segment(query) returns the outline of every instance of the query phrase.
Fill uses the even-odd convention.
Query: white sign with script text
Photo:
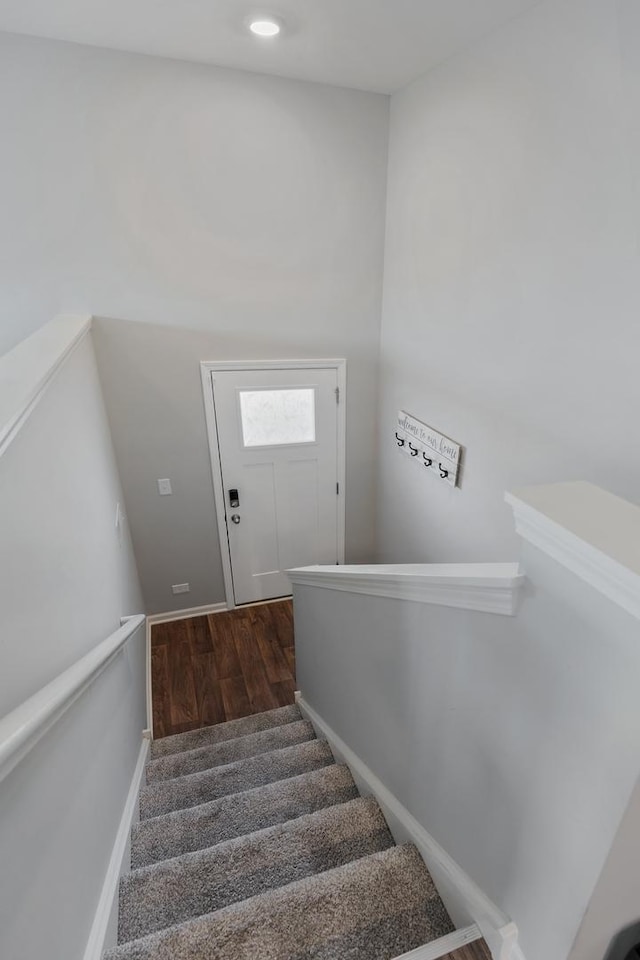
[[[459,444],[403,411],[399,411],[397,421],[396,442],[401,452],[413,459],[427,472],[438,477],[454,487],[457,483],[461,459],[461,448]]]

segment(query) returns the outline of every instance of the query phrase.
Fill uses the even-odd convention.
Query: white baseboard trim
[[[488,945],[494,960],[525,960],[517,944],[518,931],[516,926],[486,895],[376,776],[371,770],[304,699],[302,693],[297,691],[296,701],[302,713],[312,724],[318,736],[328,741],[336,758],[349,766],[360,792],[364,795],[373,795],[381,806],[396,842],[412,842],[419,850],[457,927],[466,927],[470,924],[476,924]],[[430,960],[431,954],[419,955],[420,960]]]
[[[414,950],[395,958],[395,960],[440,960],[447,957],[456,950],[466,945],[482,938],[482,934],[477,924],[471,924],[444,937],[440,938]]]
[[[260,600],[235,606],[234,609],[239,610],[261,606],[280,603],[288,600],[292,600],[292,593],[274,598],[264,600]]]
[[[193,617],[222,612],[228,609],[227,602],[218,603],[183,609],[178,611],[172,611],[150,615],[147,618],[147,623],[151,625],[176,621]]]
[[[107,869],[102,889],[84,954],[83,960],[101,960],[104,951],[115,944],[108,941],[110,932],[117,929],[118,895],[120,877],[127,872],[126,858],[130,848],[130,832],[136,817],[138,798],[143,781],[150,744],[150,740],[143,735],[141,746]]]

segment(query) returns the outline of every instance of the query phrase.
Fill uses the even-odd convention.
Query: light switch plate
[[[177,594],[186,593],[190,592],[190,587],[189,583],[184,583],[180,584],[176,584],[172,585],[172,590],[173,594]]]
[[[172,494],[172,488],[170,479],[157,479],[158,490],[160,494],[164,496]]]

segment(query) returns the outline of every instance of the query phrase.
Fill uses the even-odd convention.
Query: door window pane
[[[298,444],[315,442],[316,437],[315,418],[315,390],[311,388],[289,388],[291,389],[240,390],[240,407],[244,447]]]

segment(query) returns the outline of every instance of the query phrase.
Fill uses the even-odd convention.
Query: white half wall
[[[120,627],[120,616],[145,612],[126,520],[126,509],[118,475],[89,333],[59,370],[29,418],[0,459],[0,517],[2,569],[0,580],[0,605],[2,628],[0,647],[0,715],[6,714]],[[12,362],[10,353],[0,360],[0,376],[12,376]],[[119,502],[123,516],[120,529],[116,529],[116,510]]]
[[[514,558],[516,543],[503,489],[562,480],[587,479],[637,503],[640,499],[640,444],[636,443],[640,385],[636,359],[640,355],[638,225],[640,221],[640,72],[640,9],[634,0],[547,0],[392,98],[381,361],[380,473],[378,491],[377,559],[381,562],[464,562]],[[432,479],[396,450],[394,435],[396,414],[401,408],[465,446],[460,490]]]
[[[0,825],[0,955],[7,960],[40,960],[44,957],[83,960],[140,749],[145,721],[145,630],[143,625],[95,682],[1,784],[2,810]],[[107,946],[116,943],[111,929]]]
[[[510,617],[305,586],[294,586],[297,679],[303,697],[500,909],[517,924],[526,960],[567,960],[638,778],[640,750],[640,706],[637,694],[640,657],[637,620],[536,548],[524,544],[521,563],[528,580],[518,615]],[[594,951],[576,956],[597,960]],[[606,927],[598,927],[598,936],[604,940]]]
[[[0,624],[0,717],[5,715],[120,628],[120,618],[144,610],[91,339],[88,331],[63,362],[0,457]],[[82,960],[139,752],[146,714],[145,630],[141,627],[95,682],[0,784],[0,955],[8,960],[39,960],[46,956]],[[20,345],[20,364],[10,353],[0,359],[0,386],[14,385],[14,396],[30,396],[29,374],[42,378],[47,348],[53,366],[65,350],[66,325],[53,322]],[[121,528],[116,528],[116,504],[122,508]]]
[[[614,935],[624,928],[638,922],[640,915],[640,865],[638,861],[638,838],[640,834],[640,783],[635,788],[591,901],[590,906],[575,941],[569,960],[603,960]]]

